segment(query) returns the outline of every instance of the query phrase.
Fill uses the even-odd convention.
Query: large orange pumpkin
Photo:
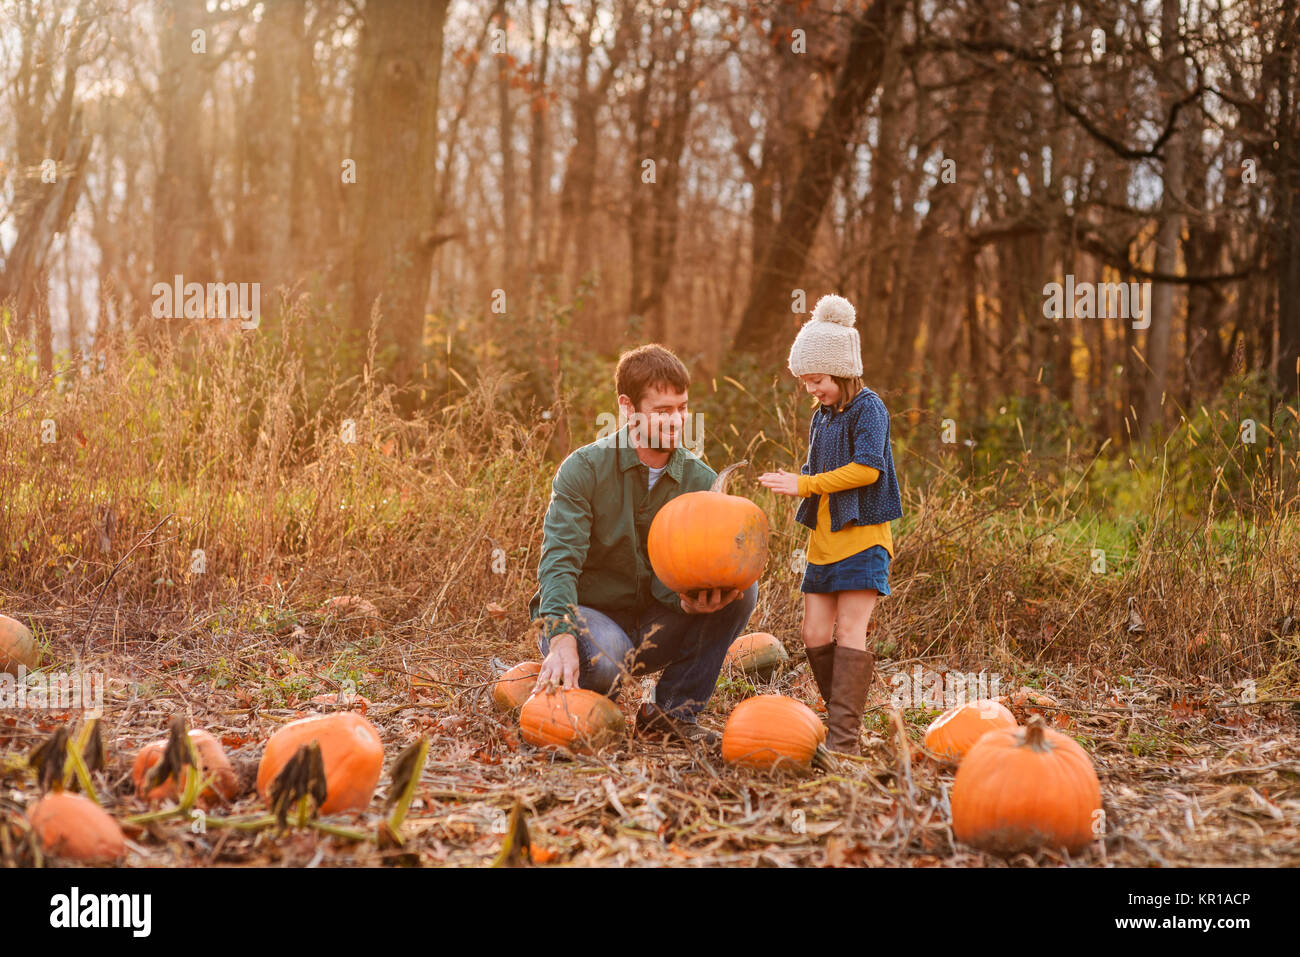
[[[119,860],[126,855],[125,838],[118,822],[94,802],[82,795],[55,791],[44,796],[28,809],[27,815],[33,831],[38,838],[44,853],[86,863],[107,863]]]
[[[200,803],[208,805],[218,802],[219,797],[231,802],[237,797],[239,789],[238,778],[219,740],[204,729],[189,730],[189,736],[193,740],[204,778],[213,778],[212,784],[199,795]],[[177,799],[179,792],[175,777],[170,777],[161,784],[146,792],[146,780],[148,772],[161,760],[168,742],[164,740],[150,743],[140,750],[133,765],[132,778],[138,794],[152,803]],[[186,770],[186,781],[191,772]]]
[[[725,762],[766,770],[783,764],[808,767],[826,735],[826,728],[810,708],[795,699],[779,695],[759,695],[744,700],[733,709],[723,733],[721,749]]]
[[[715,588],[745,590],[759,579],[766,561],[769,530],[768,518],[755,503],[746,498],[724,493],[731,472],[748,463],[742,461],[721,470],[710,491],[691,492],[672,499],[659,510],[650,526],[647,542],[649,557],[656,576],[672,591],[686,593]]]
[[[593,753],[621,738],[625,731],[625,719],[617,705],[606,696],[587,689],[566,689],[552,692],[535,694],[523,704],[520,714],[520,724],[523,737],[534,746],[567,749],[576,753]]]
[[[40,651],[29,629],[20,622],[10,616],[0,615],[0,672],[6,672],[14,676],[18,675],[19,665],[30,671],[34,670],[39,663]]]
[[[268,741],[258,769],[257,784],[258,793],[265,801],[272,781],[303,745],[318,740],[324,765],[327,785],[326,799],[319,810],[325,814],[364,809],[369,805],[382,772],[384,752],[379,733],[370,721],[358,713],[345,711],[299,719],[287,724],[274,733]]]
[[[1101,808],[1100,785],[1090,758],[1072,738],[1047,728],[1040,717],[1034,716],[1026,727],[991,731],[980,738],[966,754],[956,774],[950,798],[953,832],[958,840],[995,853],[1012,854],[1047,846],[1060,846],[1077,853],[1095,839]]]
[[[1017,722],[1011,712],[999,702],[989,699],[981,699],[951,708],[936,718],[927,729],[924,741],[925,747],[935,754],[958,762],[982,735],[990,731],[1017,727]]]
[[[769,678],[788,660],[789,656],[780,640],[768,633],[753,633],[738,637],[731,645],[724,661],[724,668],[731,668],[764,680]]]
[[[493,686],[492,697],[495,705],[500,711],[511,712],[521,707],[532,693],[542,666],[536,661],[527,661],[514,666],[502,674]]]

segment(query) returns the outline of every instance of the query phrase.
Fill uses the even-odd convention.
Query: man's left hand
[[[720,589],[704,590],[694,593],[681,593],[680,602],[683,611],[689,614],[710,614],[717,611],[739,597],[741,592],[735,589],[724,590]]]

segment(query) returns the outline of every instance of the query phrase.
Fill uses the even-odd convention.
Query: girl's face
[[[814,396],[824,405],[833,406],[839,401],[841,390],[832,377],[824,374],[807,374],[800,377],[808,393]]]

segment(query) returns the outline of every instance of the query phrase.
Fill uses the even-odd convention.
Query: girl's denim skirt
[[[807,563],[800,591],[807,593],[827,593],[854,590],[875,590],[882,596],[890,595],[889,572],[891,560],[888,550],[882,546],[877,545],[833,563],[822,565]]]

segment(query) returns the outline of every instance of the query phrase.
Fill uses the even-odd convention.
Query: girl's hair
[[[832,376],[841,393],[839,402],[835,411],[842,411],[864,387],[861,376],[847,377]]]

